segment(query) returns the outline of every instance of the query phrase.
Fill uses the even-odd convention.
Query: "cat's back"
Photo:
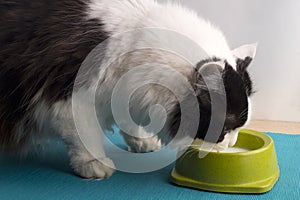
[[[96,19],[87,19],[86,14],[87,4],[88,0],[0,0],[0,114],[0,146],[13,142],[13,140],[21,140],[20,135],[16,135],[14,130],[19,130],[18,126],[23,126],[27,127],[31,125],[33,119],[26,119],[27,116],[31,116],[34,111],[36,104],[43,101],[49,106],[56,102],[70,97],[75,78],[81,64],[91,50],[102,41],[106,39],[107,35],[103,32],[101,21]]]

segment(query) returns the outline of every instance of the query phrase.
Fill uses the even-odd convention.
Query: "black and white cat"
[[[86,178],[103,178],[111,176],[114,170],[113,162],[105,156],[105,152],[100,152],[102,158],[98,161],[87,151],[77,135],[72,113],[72,102],[71,97],[76,76],[82,63],[89,53],[99,44],[114,35],[143,28],[156,28],[177,32],[189,38],[204,49],[209,57],[200,57],[195,65],[200,69],[203,64],[217,63],[224,82],[227,103],[226,120],[218,141],[225,146],[232,146],[236,143],[238,129],[249,121],[250,109],[250,97],[252,93],[252,85],[247,69],[255,54],[256,45],[245,45],[231,51],[221,31],[192,11],[176,3],[159,3],[153,0],[0,0],[0,133],[0,143],[2,151],[25,151],[42,133],[46,123],[50,125],[64,140],[68,148],[72,167],[77,174]],[[89,95],[90,89],[99,83],[97,93],[96,110],[104,129],[109,129],[115,124],[110,109],[110,99],[114,85],[123,75],[134,67],[126,62],[137,63],[143,62],[150,63],[154,60],[158,60],[180,72],[194,86],[201,85],[197,70],[181,60],[166,55],[162,52],[141,51],[126,56],[113,65],[105,66],[105,57],[111,57],[124,47],[134,45],[132,41],[120,40],[117,46],[108,44],[102,49],[103,59],[92,69],[94,78],[82,82],[81,86],[74,91],[82,96]],[[167,112],[169,120],[164,130],[164,135],[160,134],[147,138],[141,138],[130,136],[121,131],[122,135],[130,150],[136,152],[143,152],[156,151],[167,142],[167,138],[173,137],[181,117],[177,99],[169,92],[154,85],[150,85],[145,88],[137,91],[131,99],[132,114],[136,123],[139,127],[134,135],[147,135],[149,131],[143,128],[143,120],[148,117],[149,107],[156,104],[163,105]],[[209,92],[204,88],[195,88],[201,114],[198,133],[195,137],[204,139],[211,117]],[[81,125],[89,132],[88,114],[81,112]],[[156,41],[140,35],[135,41],[141,43],[155,43]],[[164,79],[166,74],[162,71],[158,71],[153,79]],[[138,80],[146,77],[133,77]],[[143,74],[150,74],[146,69]],[[103,145],[100,140],[99,146]]]

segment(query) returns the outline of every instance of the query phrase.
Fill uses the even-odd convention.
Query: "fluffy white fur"
[[[93,0],[90,5],[90,9],[87,15],[91,18],[100,18],[105,25],[105,29],[112,34],[122,33],[131,30],[141,28],[157,28],[169,30],[182,34],[189,38],[202,47],[209,57],[213,57],[214,56],[222,59],[226,59],[234,69],[236,65],[234,58],[223,34],[219,29],[206,20],[198,16],[195,12],[176,3],[169,2],[160,4],[153,0],[128,0],[124,1],[114,0]]]

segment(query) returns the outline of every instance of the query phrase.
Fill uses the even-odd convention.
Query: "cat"
[[[113,161],[105,155],[104,150],[100,152],[100,156],[97,160],[88,152],[78,136],[72,113],[72,95],[89,96],[92,87],[99,83],[96,95],[96,105],[97,115],[104,130],[109,130],[115,124],[110,107],[112,91],[118,80],[133,67],[128,61],[135,63],[144,62],[149,63],[158,60],[180,72],[193,87],[199,105],[199,128],[194,138],[205,139],[212,115],[209,92],[198,72],[204,66],[213,66],[220,72],[225,89],[227,102],[225,123],[221,133],[216,133],[218,141],[214,141],[226,147],[235,145],[239,129],[249,121],[251,112],[250,97],[253,92],[251,79],[247,69],[255,56],[256,44],[244,45],[238,48],[231,50],[222,32],[208,21],[201,18],[193,11],[177,3],[160,3],[154,0],[0,0],[0,143],[2,151],[24,152],[41,137],[47,126],[62,138],[67,146],[70,158],[70,163],[75,173],[84,178],[96,179],[110,177],[115,169]],[[134,122],[139,126],[133,130],[135,136],[150,134],[144,126],[149,117],[149,110],[152,105],[159,104],[165,108],[167,113],[167,124],[159,134],[146,138],[133,137],[123,131],[119,131],[131,152],[144,152],[157,151],[174,137],[179,125],[181,116],[179,104],[174,96],[167,90],[155,85],[149,85],[136,91],[132,97],[130,103]],[[128,42],[125,37],[114,45],[105,41],[115,35],[145,28],[154,28],[177,32],[201,46],[207,54],[207,58],[199,56],[195,68],[173,55],[167,55],[162,51],[143,50],[125,55],[114,64],[107,67],[104,61],[106,57],[111,57],[125,47],[130,47],[135,41],[147,44],[156,43],[155,39],[144,37],[142,32],[134,41]],[[91,69],[92,78],[88,80],[82,80],[74,90],[77,75],[85,59],[94,48],[101,43],[106,43],[100,49],[103,55]],[[88,110],[84,110],[80,115],[80,122],[86,132],[90,131]],[[162,69],[153,75],[148,75],[155,80],[165,79],[166,74]],[[143,70],[143,74],[151,74],[151,68]],[[135,80],[145,79],[145,77],[136,75]],[[97,141],[101,150],[102,141]],[[81,103],[85,104],[87,100],[83,98]],[[188,51],[194,51],[187,46]]]

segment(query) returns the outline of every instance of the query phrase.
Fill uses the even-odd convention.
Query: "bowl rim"
[[[230,193],[235,194],[233,193],[246,194],[260,194],[265,193],[271,190],[274,186],[278,180],[280,176],[280,172],[279,167],[277,171],[277,172],[268,178],[262,180],[257,182],[252,182],[244,184],[231,184],[227,185],[221,184],[217,184],[207,183],[195,180],[184,176],[179,174],[174,167],[171,173],[171,181],[175,184],[180,186],[192,188],[207,191],[223,193]]]
[[[264,144],[263,146],[257,149],[247,151],[243,152],[221,152],[207,151],[199,149],[192,145],[188,148],[192,148],[198,150],[199,152],[208,153],[214,155],[227,155],[234,156],[247,155],[251,155],[259,153],[264,151],[268,149],[272,146],[273,142],[272,138],[266,134],[262,132],[257,131],[248,129],[241,129],[238,134],[246,134],[261,138],[263,140]]]

